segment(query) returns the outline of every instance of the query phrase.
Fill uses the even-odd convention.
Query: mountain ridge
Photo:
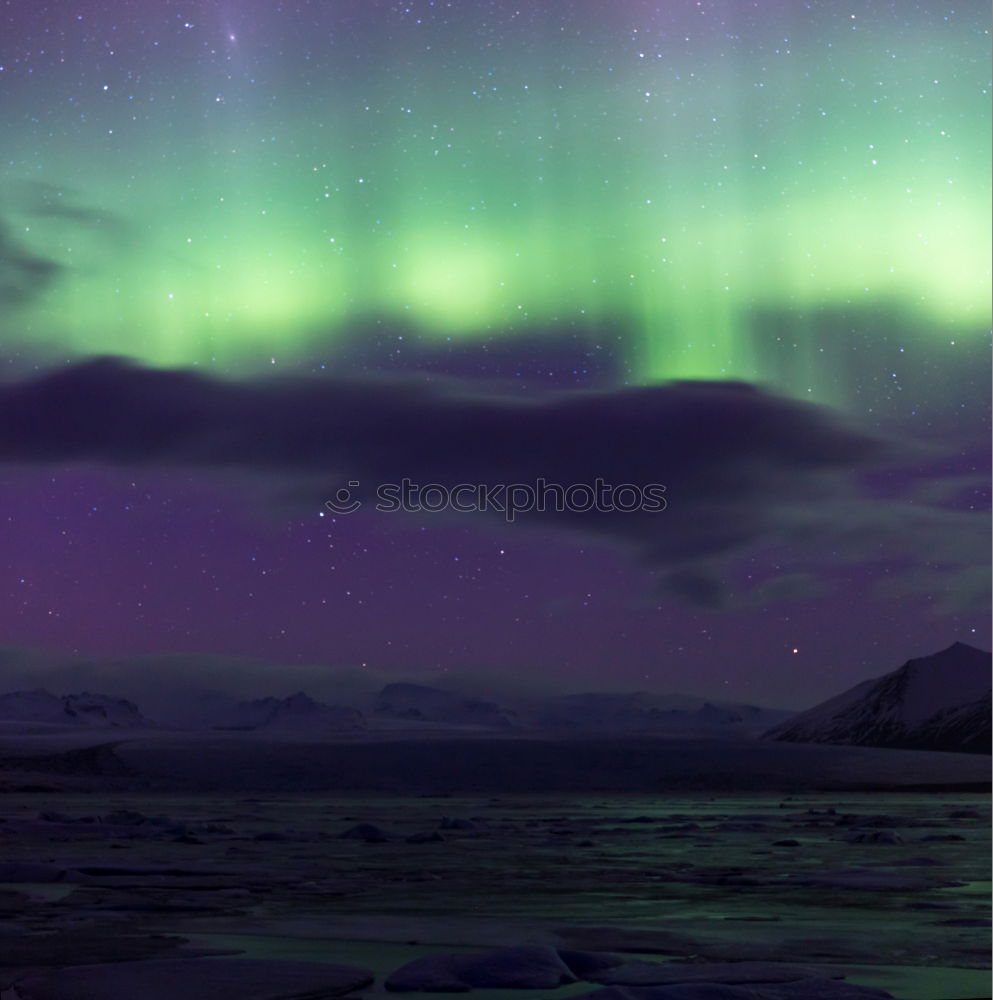
[[[769,729],[762,738],[803,743],[827,743],[890,748],[979,753],[990,753],[991,742],[990,709],[990,653],[958,642],[929,656],[910,659],[894,671],[863,682]]]

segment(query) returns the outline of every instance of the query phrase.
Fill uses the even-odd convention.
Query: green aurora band
[[[201,4],[186,28],[167,3],[137,23],[121,4],[91,24],[66,11],[57,24],[62,51],[6,62],[4,189],[8,234],[26,254],[58,263],[60,276],[38,293],[7,304],[3,318],[12,338],[62,354],[119,353],[158,365],[207,364],[242,370],[334,353],[335,342],[372,317],[430,338],[493,338],[549,328],[619,338],[635,382],[691,377],[783,380],[770,366],[769,339],[788,329],[801,391],[829,401],[841,391],[824,364],[826,314],[904,317],[911,337],[977,339],[989,323],[989,33],[986,6],[937,4],[931,13],[884,3],[778,3],[566,5],[552,17],[499,4],[304,5],[305,18],[263,4]]]

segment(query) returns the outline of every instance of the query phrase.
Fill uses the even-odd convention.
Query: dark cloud
[[[69,186],[52,184],[34,180],[21,180],[9,183],[4,189],[4,203],[10,213],[36,220],[52,220],[57,223],[66,223],[78,230],[98,232],[111,237],[116,241],[132,236],[132,226],[121,214],[105,207],[87,204],[82,193]]]
[[[18,307],[29,304],[46,291],[63,271],[62,265],[50,259],[37,255],[20,243],[12,234],[9,227],[0,220],[0,308]]]
[[[80,203],[78,193],[70,188],[37,181],[21,181],[11,185],[8,200],[18,212],[31,216],[64,220],[90,228],[110,227],[116,229],[124,224],[115,213]]]
[[[663,586],[699,604],[718,606],[736,597],[725,570],[730,558],[764,547],[783,547],[782,572],[829,572],[834,567],[885,559],[904,568],[927,558],[941,562],[943,574],[974,573],[986,527],[984,518],[859,489],[859,476],[907,457],[908,449],[850,425],[825,408],[782,398],[743,383],[697,381],[612,390],[559,391],[525,399],[486,394],[460,381],[331,377],[225,381],[189,371],[153,370],[105,358],[0,388],[0,459],[12,463],[77,461],[249,471],[272,483],[303,484],[316,504],[347,479],[361,482],[354,495],[369,502],[377,485],[407,478],[422,484],[579,483],[665,484],[668,507],[664,512],[521,514],[518,526],[537,526],[626,547],[658,576]]]
[[[0,217],[0,311],[30,306],[69,270],[56,253],[40,252],[13,234],[24,229],[23,220],[44,225],[47,220],[60,231],[91,232],[109,236],[118,244],[129,232],[129,226],[116,213],[82,204],[73,190],[35,181],[20,181],[6,185],[3,191],[4,217]]]

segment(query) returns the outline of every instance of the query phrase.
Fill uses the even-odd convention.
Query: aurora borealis
[[[322,519],[320,500],[280,473],[256,491],[157,459],[121,471],[96,444],[65,453],[90,464],[44,463],[17,440],[7,475],[0,645],[57,647],[75,655],[198,652],[394,669],[533,668],[595,675],[600,668],[647,684],[803,701],[958,639],[984,642],[984,573],[970,560],[986,541],[990,250],[990,16],[985,4],[755,0],[544,0],[523,5],[506,0],[297,0],[92,0],[53,4],[8,0],[0,12],[0,363],[10,383],[114,354],[159,371],[193,367],[206,378],[235,383],[273,374],[372,381],[422,373],[530,401],[554,390],[612,394],[684,380],[743,380],[790,399],[824,403],[835,422],[886,439],[879,467],[832,464],[831,476],[853,475],[852,494],[773,462],[784,492],[834,498],[822,517],[847,527],[813,544],[815,517],[790,506],[795,521],[673,566],[638,542],[613,547],[548,526],[516,534],[446,520]],[[659,579],[711,580],[748,599],[725,608],[673,599]],[[641,434],[625,423],[620,445],[588,424],[576,452],[630,455]],[[676,466],[658,471],[675,509],[695,488]],[[705,452],[714,442],[696,425],[674,428]],[[740,441],[740,466],[753,475],[757,441]]]
[[[806,390],[823,399],[843,400],[837,361],[818,359],[817,317],[835,310],[866,312],[900,306],[926,339],[975,338],[987,322],[989,225],[986,12],[978,5],[689,2],[663,5],[638,1],[613,5],[412,2],[7,5],[3,75],[6,116],[3,174],[11,235],[29,255],[54,262],[62,277],[21,305],[16,318],[25,338],[63,354],[123,354],[156,364],[218,363],[238,369],[310,358],[316,340],[330,356],[337,336],[370,319],[406,323],[428,338],[493,339],[516,329],[568,328],[590,344],[611,330],[632,381],[711,376],[783,381],[763,317],[790,314]]]

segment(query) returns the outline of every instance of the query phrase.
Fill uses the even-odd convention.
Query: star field
[[[321,380],[411,377],[529,400],[561,390],[597,393],[685,379],[740,380],[831,409],[838,419],[925,449],[857,475],[864,491],[980,520],[988,508],[990,208],[990,16],[985,4],[709,0],[527,3],[459,0],[263,2],[106,0],[61,4],[0,3],[0,378],[9,382],[116,354],[156,368],[190,367],[231,381],[287,372]],[[79,657],[200,653],[398,671],[535,671],[561,680],[691,691],[799,707],[955,640],[987,645],[986,573],[954,577],[960,544],[935,535],[934,555],[910,568],[881,543],[867,542],[860,561],[779,543],[743,549],[720,572],[737,602],[720,609],[676,601],[662,586],[663,569],[601,539],[435,518],[330,517],[316,497],[282,496],[287,484],[178,467],[118,468],[90,461],[5,467],[0,522],[0,646],[57,648]],[[678,498],[681,469],[660,472]]]

